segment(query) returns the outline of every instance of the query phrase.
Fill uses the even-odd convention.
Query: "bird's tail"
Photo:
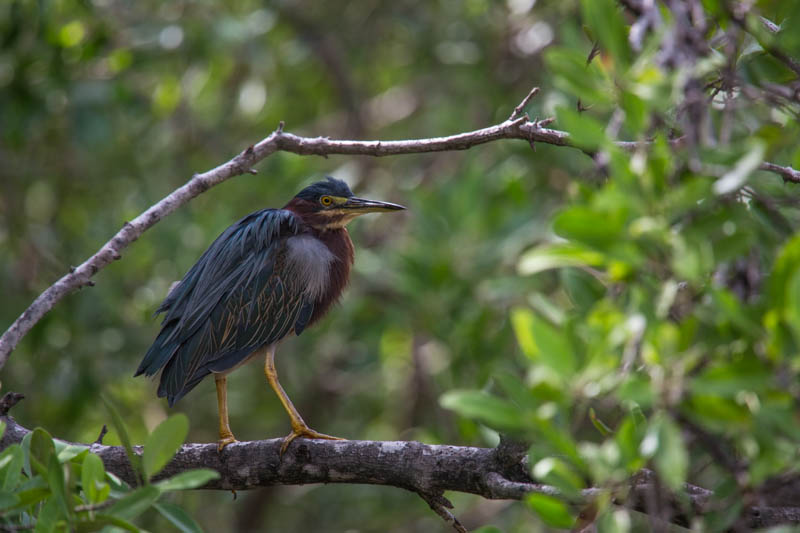
[[[164,327],[159,334],[154,342],[148,350],[136,371],[134,377],[144,374],[147,377],[155,375],[161,368],[165,366],[178,350],[179,344],[175,339],[169,339],[172,327]]]

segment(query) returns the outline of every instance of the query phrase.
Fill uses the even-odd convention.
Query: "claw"
[[[221,453],[226,446],[233,443],[238,442],[238,441],[231,433],[231,435],[221,438],[218,442],[218,452]]]
[[[304,425],[302,426],[293,427],[292,432],[284,438],[280,450],[279,456],[282,457],[291,442],[297,438],[300,437],[312,439],[337,440],[347,440],[342,438],[320,433]]]

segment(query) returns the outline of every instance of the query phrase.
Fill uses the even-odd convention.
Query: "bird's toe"
[[[282,457],[286,450],[293,440],[299,437],[313,439],[336,440],[346,440],[346,439],[325,434],[316,431],[306,426],[293,428],[292,432],[287,435],[283,440],[280,451],[280,456]]]
[[[226,446],[239,441],[232,435],[221,438],[218,442],[218,452],[221,453]]]

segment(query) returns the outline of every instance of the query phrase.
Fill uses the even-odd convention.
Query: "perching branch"
[[[298,485],[316,483],[342,483],[392,486],[417,493],[441,516],[458,531],[466,531],[449,510],[452,506],[442,493],[449,491],[475,494],[488,499],[521,499],[531,492],[562,496],[556,488],[535,483],[528,477],[524,459],[510,461],[502,446],[494,449],[462,446],[430,445],[414,442],[296,440],[281,459],[279,453],[282,438],[230,444],[220,455],[215,444],[185,444],[157,478],[166,478],[196,468],[208,468],[218,471],[220,478],[210,482],[203,488],[239,491],[274,485]],[[651,472],[641,471],[628,484],[611,489],[588,488],[571,500],[575,505],[586,505],[600,495],[610,493],[615,504],[645,512],[645,501],[657,482]],[[744,512],[748,527],[755,528],[789,523],[800,524],[800,507],[752,507]],[[88,449],[101,457],[106,469],[131,485],[135,485],[137,478],[122,447],[92,443]],[[686,484],[683,496],[690,503],[688,511],[676,500],[671,521],[688,525],[691,515],[707,512],[712,504],[712,491]],[[8,425],[0,444],[0,451],[14,443],[20,443],[29,430],[19,425],[12,417],[4,414],[0,419]]]
[[[366,141],[334,140],[324,137],[309,138],[283,132],[283,122],[275,131],[258,143],[251,146],[224,164],[200,174],[196,174],[187,182],[129,222],[125,222],[120,230],[95,253],[80,265],[75,267],[40,294],[0,337],[0,370],[4,366],[15,347],[38,321],[68,294],[85,286],[95,285],[91,278],[113,261],[121,259],[122,251],[151,227],[174,211],[210,188],[238,175],[257,172],[252,166],[279,150],[300,155],[355,155],[380,157],[384,156],[462,150],[490,142],[507,139],[517,139],[560,146],[573,146],[567,132],[545,128],[553,120],[533,121],[521,110],[538,91],[535,87],[514,110],[509,119],[497,125],[451,136],[423,139],[388,141]],[[777,173],[787,182],[800,183],[800,170],[765,162],[759,168],[766,171]],[[637,143],[619,142],[620,146],[626,149],[636,148]]]

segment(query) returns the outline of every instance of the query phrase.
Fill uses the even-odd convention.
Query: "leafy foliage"
[[[132,487],[106,470],[100,457],[90,451],[89,447],[63,443],[53,439],[42,427],[25,436],[21,444],[11,444],[0,453],[0,527],[11,530],[32,529],[37,532],[74,531],[142,531],[132,521],[153,508],[182,532],[202,532],[199,525],[183,509],[163,499],[170,492],[196,488],[219,476],[213,470],[199,469],[185,472],[154,484]],[[148,439],[144,451],[144,457],[156,457],[143,462],[150,476],[157,474],[174,455],[185,437],[188,427],[184,415],[177,415],[164,421]]]
[[[731,525],[749,492],[758,492],[767,478],[795,470],[799,434],[791,422],[797,409],[796,320],[796,272],[800,265],[797,238],[788,238],[797,228],[796,186],[756,171],[767,154],[786,153],[779,139],[750,134],[739,120],[761,120],[760,132],[777,122],[796,132],[796,101],[774,114],[761,102],[726,93],[724,107],[736,106],[733,122],[722,124],[725,108],[708,107],[699,117],[728,130],[713,143],[689,140],[689,151],[669,146],[669,129],[688,136],[682,87],[688,74],[713,85],[721,65],[692,73],[668,68],[656,33],[633,61],[619,13],[610,2],[584,2],[584,21],[598,38],[601,55],[579,77],[566,59],[572,50],[555,48],[546,53],[555,83],[592,108],[587,112],[561,108],[557,122],[571,133],[580,147],[595,151],[604,177],[600,183],[577,185],[571,198],[553,218],[553,234],[520,256],[517,269],[522,276],[556,276],[549,290],[536,296],[533,308],[516,308],[511,317],[521,352],[528,357],[528,372],[511,385],[499,381],[497,393],[515,403],[516,411],[495,397],[479,410],[448,395],[442,404],[501,430],[512,427],[534,443],[529,452],[535,478],[560,488],[565,495],[574,494],[582,480],[613,493],[617,484],[645,466],[654,468],[664,488],[680,493],[687,481],[718,490],[719,505],[737,510],[721,521],[718,516],[706,517],[705,529],[718,531]],[[571,527],[565,507],[549,496],[536,495],[527,501],[546,523],[556,527]],[[648,140],[632,150],[616,143],[624,139]],[[607,498],[597,519],[616,512]],[[625,138],[611,124],[620,120]],[[739,37],[757,48],[750,35]],[[741,67],[730,60],[737,76]],[[554,475],[555,464],[565,475]]]

